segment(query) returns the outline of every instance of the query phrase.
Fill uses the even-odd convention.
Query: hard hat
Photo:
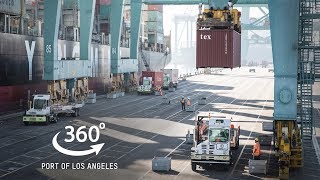
[[[190,99],[188,96],[188,101]]]
[[[257,138],[255,138],[255,141],[258,142],[260,140]]]

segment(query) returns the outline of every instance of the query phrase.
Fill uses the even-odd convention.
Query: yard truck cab
[[[170,84],[171,80],[170,76],[168,74],[164,74],[163,83],[163,89],[168,89]]]
[[[35,122],[40,122],[48,124],[51,122],[57,122],[58,120],[58,115],[61,114],[70,114],[75,117],[79,116],[79,112],[80,108],[84,106],[84,102],[78,103],[55,104],[52,103],[50,95],[44,95],[40,94],[38,95],[34,95],[34,96],[31,107],[26,111],[24,116],[23,117],[23,121],[26,126],[30,123]]]
[[[240,126],[237,131],[232,127],[231,123],[231,119],[225,117],[219,116],[213,116],[213,112],[197,112],[196,119],[195,118],[194,141],[193,146],[191,149],[191,162],[192,170],[195,171],[197,166],[198,165],[202,166],[216,164],[223,164],[232,165],[232,153],[231,149],[233,145],[235,147],[239,146],[239,138]]]
[[[152,92],[152,77],[143,77],[142,82],[142,83],[138,88],[138,94],[151,94]]]
[[[164,69],[164,82],[163,87],[164,89],[173,88],[177,88],[178,86],[178,78],[179,70],[177,69]]]

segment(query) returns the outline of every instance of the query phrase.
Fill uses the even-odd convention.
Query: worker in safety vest
[[[182,100],[179,102],[181,102],[182,110],[185,110],[185,99],[183,97]]]
[[[189,97],[187,101],[187,106],[191,106],[191,102]]]
[[[257,139],[256,137],[255,142],[253,149],[253,159],[255,160],[259,160],[260,158],[261,153],[260,144],[258,138]]]

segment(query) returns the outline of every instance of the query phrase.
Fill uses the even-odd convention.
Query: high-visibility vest
[[[261,154],[260,144],[261,143],[257,142],[254,144],[253,151],[253,155],[256,156],[260,156]]]
[[[190,106],[191,104],[190,100],[187,101],[187,106]]]

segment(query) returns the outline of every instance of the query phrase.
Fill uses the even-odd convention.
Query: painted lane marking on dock
[[[233,113],[234,116],[238,111],[238,110],[242,108],[240,107],[243,107],[244,103],[245,105],[248,100],[248,98],[244,101],[246,102],[243,102],[239,108],[237,108],[236,112]],[[175,178],[176,179],[186,168],[190,166],[190,164],[189,164],[180,172],[179,172]],[[239,156],[240,158],[243,152],[242,153],[241,152]],[[243,159],[247,160],[247,158],[241,158],[239,159]],[[219,112],[219,113],[223,112],[224,109]],[[265,86],[269,83],[265,83],[264,86]],[[234,166],[235,169],[236,165],[236,163]],[[240,170],[236,170],[234,171],[238,171]],[[261,108],[260,112],[262,110]],[[230,103],[229,105],[231,105]],[[248,138],[250,138],[249,136]],[[243,172],[242,170],[241,172]]]
[[[39,135],[35,136],[30,136],[30,137],[13,143],[2,146],[0,148],[2,148],[12,145],[16,144],[29,140],[33,139],[39,136]],[[108,108],[105,108],[101,110],[101,109],[97,111],[94,111],[97,112],[99,112],[104,110],[109,109],[116,107],[121,106],[128,103],[129,102],[127,102],[113,106],[109,106]],[[40,136],[48,134],[52,132],[57,131],[62,128],[59,127],[53,131],[42,133],[44,134],[40,134],[42,135]],[[31,132],[35,131],[33,130],[30,131],[24,132],[17,135],[21,135],[26,134],[30,132]],[[135,101],[130,101],[133,102],[140,100],[145,98],[143,97],[144,98],[140,98],[133,100]],[[142,101],[139,103],[143,103],[152,99],[154,99],[152,98],[151,99],[147,99],[144,101]],[[90,112],[90,113],[83,114],[82,116],[84,116],[94,113],[94,112]],[[197,86],[195,85],[194,85],[191,87],[190,85],[188,88],[192,89],[192,88],[193,86]],[[15,136],[18,134],[13,135]],[[155,98],[157,97],[153,97]]]
[[[161,105],[162,103],[163,102],[156,104],[152,106],[150,106],[146,108],[139,111],[137,111],[133,113],[127,115],[124,117],[128,117],[134,114],[145,111],[145,110],[149,109],[158,105]],[[182,94],[182,95],[180,94],[177,96],[173,98],[170,98],[171,101],[175,99],[183,97],[187,94],[191,94],[194,92],[191,92],[188,90],[185,91],[190,93]],[[206,89],[204,88],[209,87],[212,85],[206,85],[204,86],[203,86],[199,89]],[[192,95],[192,96],[196,96],[203,93],[204,92],[199,92],[197,93]],[[177,114],[181,112],[183,111],[178,111],[178,112],[173,114],[173,117],[176,113]],[[155,113],[153,112],[147,115],[142,116],[145,117],[153,113]],[[223,90],[227,89],[227,87],[226,87],[221,90]],[[226,82],[223,80],[221,80],[221,82]],[[214,94],[210,96],[208,97],[214,96]],[[231,80],[227,81],[229,82],[230,81],[231,83]],[[169,108],[168,106],[167,108]],[[154,111],[156,112],[158,111]]]
[[[117,159],[118,160],[125,156],[134,150],[140,147],[146,143],[142,143],[144,144],[141,144],[136,147],[130,151],[126,154],[122,156]],[[124,141],[121,141],[117,143],[102,151],[100,152],[102,153],[111,148],[118,145],[119,144],[123,142]],[[183,121],[187,119],[194,114],[191,114],[187,116],[179,121],[177,122],[179,122]],[[151,140],[158,136],[160,134],[156,134],[149,139],[147,140]],[[91,156],[93,157],[90,157],[82,161],[83,162],[84,162],[96,156]],[[136,133],[135,132],[134,136],[139,134],[145,131],[140,131]],[[253,85],[254,82],[252,82],[251,81],[250,86]],[[199,109],[199,110],[204,108],[205,107],[207,106],[204,106]],[[237,99],[234,99],[231,103],[235,101]],[[166,129],[165,130],[169,129],[169,127]],[[240,96],[239,94],[238,99]],[[180,112],[179,110],[178,114]],[[211,102],[213,102],[212,100]]]
[[[225,103],[223,107],[225,107],[221,109],[219,113],[221,113],[224,109],[224,108],[229,106],[235,101],[241,97],[241,95],[238,95],[237,97],[233,99],[230,103],[226,104]],[[152,169],[149,169],[144,175],[139,178],[139,180],[143,179],[151,170],[152,172]],[[204,108],[211,103],[215,101],[211,101],[211,102],[204,106],[198,109],[198,111]],[[250,85],[246,86],[248,87],[251,87],[255,82],[257,80],[255,80],[251,82]],[[186,119],[190,116],[194,114],[190,114],[190,115],[186,117],[179,121],[178,122],[184,121]],[[176,178],[182,173],[180,172],[184,172],[183,171],[179,172],[176,176]],[[186,164],[188,165],[184,168],[183,169],[183,170],[188,166],[191,164]],[[218,100],[221,96],[218,98],[217,98]]]
[[[53,153],[52,155],[51,155],[44,157],[36,157],[36,158],[41,160],[41,159],[50,157],[54,155]],[[44,148],[45,147],[49,145],[47,145],[45,146],[39,147],[38,149]],[[32,151],[30,151],[26,153],[25,154],[27,154],[34,151],[33,149]],[[30,164],[30,165],[35,163],[39,161],[36,161]],[[70,148],[74,146],[78,146],[76,145],[78,144],[74,145],[68,148]],[[10,159],[13,159],[17,157],[19,156],[16,156]],[[52,133],[50,132],[46,133],[43,134],[45,134]],[[23,167],[19,169],[25,168],[26,167]],[[13,173],[12,171],[10,174]],[[36,148],[35,150],[37,150]],[[55,154],[57,154],[56,152]],[[22,156],[23,155],[24,155],[23,153]],[[20,156],[21,156],[20,154],[19,157]],[[33,158],[35,158],[34,156]],[[1,177],[3,177],[2,175]]]
[[[0,178],[2,178],[13,173],[17,171],[25,168],[44,159],[51,157],[57,154],[59,154],[59,152],[57,152],[54,154],[49,154],[48,156],[42,157],[34,157],[26,155],[27,154],[31,153],[32,152],[42,148],[46,146],[43,146],[43,147],[38,148],[28,152],[24,154],[22,154],[18,156],[16,156],[0,163],[0,165],[8,162],[12,162],[10,161],[20,156],[24,156],[34,158],[32,159],[36,159],[35,161],[24,166],[18,168],[14,170],[0,176]],[[75,144],[67,148],[68,149],[73,147],[79,144]],[[58,142],[60,142],[64,141],[62,140],[60,141]],[[45,145],[47,146],[49,145]]]
[[[233,174],[238,163],[244,150],[247,145],[253,131],[257,126],[258,119],[259,119],[263,110],[265,106],[268,101],[269,100],[266,100],[263,105],[262,109],[261,109],[257,118],[256,119],[254,126],[251,128],[249,136],[248,136],[246,141],[243,147],[242,148],[242,149],[238,158],[230,174],[229,175],[229,180]]]

